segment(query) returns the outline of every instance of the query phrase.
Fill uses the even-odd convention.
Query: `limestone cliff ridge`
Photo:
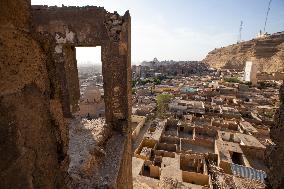
[[[214,68],[240,69],[243,69],[246,61],[252,59],[258,64],[258,70],[270,73],[273,72],[283,71],[284,59],[284,32],[278,32],[273,34],[272,34],[265,37],[252,39],[253,40],[246,41],[220,48],[215,49],[209,53],[203,61],[205,63]]]

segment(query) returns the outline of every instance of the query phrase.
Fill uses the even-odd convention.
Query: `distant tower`
[[[244,77],[244,81],[250,82],[253,84],[251,85],[256,85],[257,83],[257,65],[251,61],[247,61],[245,67]]]
[[[243,25],[243,21],[241,21],[239,31],[239,37],[238,42],[241,42],[242,38],[242,33]]]
[[[269,0],[268,9],[267,9],[265,21],[263,33],[265,34],[266,32],[266,27],[269,13],[270,9],[270,7],[272,0]]]
[[[159,63],[158,59],[155,57],[153,60],[154,63]]]
[[[151,66],[150,67],[152,68],[158,65],[159,62],[157,58],[155,57],[151,63]]]

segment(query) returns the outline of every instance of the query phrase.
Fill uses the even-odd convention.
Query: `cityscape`
[[[234,1],[206,2],[183,1],[171,2],[158,0],[150,5],[144,2],[124,0],[118,3],[112,0],[106,0],[94,5],[92,1],[80,2],[70,1],[67,6],[54,0],[40,2],[36,0],[4,0],[0,5],[0,167],[0,189],[144,189],[284,189],[284,36],[283,19],[284,3],[279,0],[263,0],[254,6],[251,2],[246,4]],[[238,23],[238,33],[229,32],[230,22]],[[220,23],[207,27],[216,17],[220,18]],[[212,19],[206,11],[208,7],[212,7]],[[252,11],[233,10],[243,6]],[[169,8],[181,10],[169,14]],[[265,26],[258,31],[260,22]],[[189,39],[193,44],[184,45]],[[264,19],[258,15],[264,11]],[[255,23],[254,27],[245,25]],[[225,7],[216,7],[221,3]],[[189,27],[195,27],[194,33]],[[189,9],[186,13],[180,11]],[[145,26],[138,27],[143,22]]]
[[[247,61],[244,69],[220,69],[212,68],[203,62],[193,61],[159,61],[155,57],[153,61],[145,62],[140,65],[132,65],[132,113],[131,117],[133,157],[132,162],[133,184],[138,188],[144,187],[152,188],[167,187],[165,181],[169,179],[175,179],[175,187],[196,188],[209,188],[213,187],[226,188],[266,188],[264,183],[266,176],[267,168],[265,164],[265,151],[268,146],[273,145],[269,135],[270,128],[274,123],[274,115],[279,105],[279,88],[284,77],[284,72],[268,73],[258,72],[256,64],[251,61]],[[103,102],[102,76],[93,72],[88,72],[93,67],[89,65],[87,71],[79,67],[79,77],[81,85],[81,91],[87,91],[81,97],[87,104],[80,104],[80,116],[86,118],[84,125],[94,124],[94,120],[103,119],[104,115],[92,107],[99,107],[101,102],[96,99],[100,98]],[[87,113],[84,106],[89,106]],[[92,90],[95,85],[98,91]]]

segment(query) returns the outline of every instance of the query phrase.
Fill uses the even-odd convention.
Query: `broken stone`
[[[123,22],[120,20],[114,20],[112,24],[113,24],[114,26],[119,25]]]
[[[117,15],[115,14],[114,14],[110,17],[112,20],[116,20],[117,19]]]

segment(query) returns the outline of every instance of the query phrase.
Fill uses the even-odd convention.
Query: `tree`
[[[163,117],[168,108],[168,104],[170,101],[172,97],[172,95],[168,94],[161,94],[157,96],[157,112],[159,116]]]
[[[234,83],[241,83],[241,82],[238,78],[234,77],[228,77],[223,79],[225,80],[223,81]]]
[[[154,78],[154,84],[156,85],[160,85],[161,84],[161,80],[157,78]]]
[[[135,87],[138,82],[137,80],[132,80],[132,87]]]

